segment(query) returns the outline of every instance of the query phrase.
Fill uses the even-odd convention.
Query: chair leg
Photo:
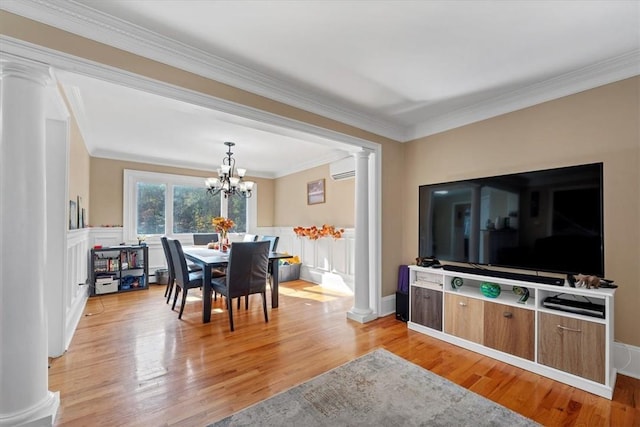
[[[268,323],[267,304],[266,290],[265,292],[262,292],[263,308],[265,318],[265,322]]]
[[[180,310],[179,314],[178,319],[181,319],[186,302],[188,290],[185,286],[185,288],[183,291],[182,301]]]
[[[232,310],[233,304],[232,298],[228,297],[227,298],[227,306],[229,315],[229,319],[230,329],[232,332],[234,331],[233,318]]]
[[[168,304],[170,301],[174,286],[175,281],[176,280],[170,277],[168,282],[167,287],[165,291],[166,303]]]
[[[164,297],[167,297],[168,295],[171,284],[171,283],[169,280],[168,282],[165,289]]]
[[[178,295],[181,290],[181,288],[180,287],[176,285],[175,288],[174,297],[173,301],[172,310],[175,310],[175,308],[177,301]]]
[[[249,306],[249,295],[246,295],[245,298],[245,310],[248,310]]]

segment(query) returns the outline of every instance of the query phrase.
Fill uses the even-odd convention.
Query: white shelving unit
[[[612,351],[614,332],[614,299],[615,289],[588,289],[549,285],[532,281],[516,280],[486,275],[479,269],[477,274],[414,266],[410,266],[410,296],[408,329],[420,332],[573,386],[611,400],[617,372],[613,366]],[[543,306],[543,301],[549,296],[559,296],[563,298],[595,303],[604,306],[604,318],[553,309]],[[501,292],[496,298],[486,297],[479,288],[484,281],[499,285]],[[529,297],[525,302],[520,302],[520,296],[513,292],[513,287],[528,288]],[[462,279],[463,284],[459,287],[451,286],[454,278]]]

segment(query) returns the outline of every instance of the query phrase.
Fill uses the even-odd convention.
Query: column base
[[[366,323],[374,320],[378,318],[378,317],[373,311],[369,310],[366,312],[361,312],[355,311],[352,309],[347,312],[347,318],[356,321],[360,323]]]
[[[54,425],[55,418],[60,404],[60,396],[59,392],[48,392],[47,397],[36,406],[24,412],[17,414],[0,414],[0,426],[33,427],[49,427]]]

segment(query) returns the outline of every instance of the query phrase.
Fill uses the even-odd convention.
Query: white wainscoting
[[[298,237],[293,231],[294,226],[289,227],[259,227],[254,234],[279,236],[278,252],[285,252],[299,257],[302,263],[301,268],[300,278],[323,286],[343,291],[353,292],[354,286],[354,270],[355,232],[353,228],[345,230],[341,239],[334,239],[330,237],[324,237],[317,240],[311,240],[305,237]]]
[[[85,284],[87,278],[89,241],[89,229],[67,231],[66,247],[65,268],[62,281],[58,281],[53,278],[50,282],[45,283],[45,287],[49,290],[46,294],[49,313],[48,321],[49,339],[49,348],[48,353],[50,357],[58,357],[66,351],[72,339],[85,306],[88,295],[88,288]]]

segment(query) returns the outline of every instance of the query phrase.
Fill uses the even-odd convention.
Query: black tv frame
[[[488,273],[492,267],[531,271],[534,278],[541,273],[588,274],[604,277],[604,208],[603,189],[604,166],[602,162],[520,172],[419,186],[419,257],[434,256],[444,263],[479,268]],[[464,229],[472,232],[465,231],[465,245],[470,247],[453,249],[454,243],[447,251],[439,250],[435,234],[439,233],[452,241],[460,241],[459,236],[453,237],[454,229],[460,230],[460,224],[453,225],[460,213],[451,211],[451,224],[436,232],[435,205],[435,191],[460,192],[460,201],[454,202],[452,198],[450,203],[470,207],[470,213],[464,212]],[[517,215],[511,217],[507,211],[503,215],[518,224],[511,228],[507,219],[499,232],[492,233],[486,224],[481,224],[481,195],[487,188],[497,193],[506,191],[517,195]],[[502,248],[502,256],[489,256],[487,251],[482,252],[479,246],[481,239],[485,250],[487,238],[512,234],[519,244]],[[576,212],[592,212],[585,218],[562,218],[557,212],[551,211],[555,203],[567,205],[571,216],[572,196],[593,198],[575,203]],[[588,224],[584,231],[572,222],[574,220]],[[535,222],[541,223],[545,231],[533,231]],[[556,224],[563,221],[565,229],[553,230]],[[466,201],[461,194],[469,190],[471,198]],[[552,201],[550,196],[565,197],[564,201]],[[459,254],[462,249],[465,256],[452,256],[453,251]],[[567,232],[573,227],[573,235]],[[576,254],[573,258],[566,254]]]

